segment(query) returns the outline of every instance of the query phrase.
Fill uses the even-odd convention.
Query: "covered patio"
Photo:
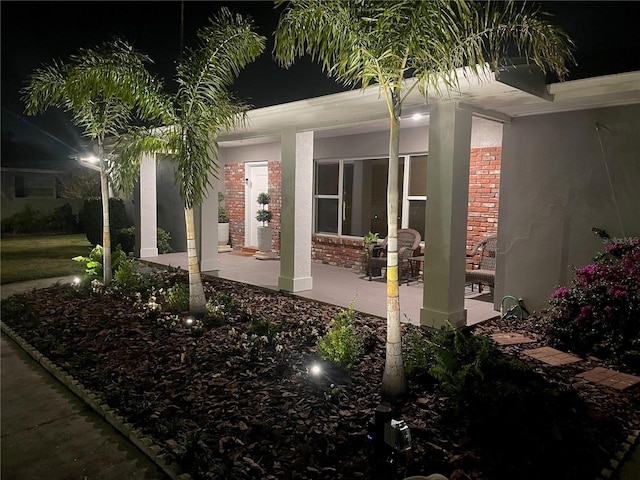
[[[357,311],[386,319],[386,283],[384,278],[369,281],[364,272],[359,272],[341,267],[312,263],[311,272],[314,280],[312,289],[293,293],[294,295],[344,307],[347,307],[355,297],[354,307]],[[220,269],[215,271],[203,271],[204,274],[278,291],[278,278],[280,274],[280,259],[260,260],[241,252],[230,252],[219,254]],[[498,316],[499,312],[494,310],[492,295],[485,289],[483,294],[478,294],[477,287],[473,293],[470,287],[466,287],[464,303],[467,314],[467,325],[472,325]],[[420,325],[420,312],[423,296],[423,284],[419,281],[413,281],[408,284],[403,283],[400,288],[400,300],[401,322]],[[186,270],[188,264],[186,251],[143,258],[145,262],[158,265],[169,266]]]

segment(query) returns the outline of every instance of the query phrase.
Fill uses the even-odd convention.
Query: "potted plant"
[[[370,267],[369,263],[369,258],[379,256],[379,251],[376,251],[375,248],[378,244],[379,238],[379,234],[369,231],[363,238],[364,256],[365,254],[364,263],[364,269],[368,274],[370,268],[372,269],[371,275],[376,276],[381,276],[381,268],[379,267]]]
[[[263,224],[258,227],[257,233],[258,237],[258,245],[259,251],[255,256],[259,258],[266,258],[271,256],[272,228],[268,225],[272,218],[272,213],[265,207],[270,204],[271,199],[268,193],[262,192],[257,196],[257,201],[260,207],[256,215],[256,219]]]
[[[229,220],[228,213],[226,209],[223,205],[224,195],[222,192],[218,192],[218,199],[219,203],[218,210],[218,252],[230,251],[231,247],[228,245],[229,241]]]

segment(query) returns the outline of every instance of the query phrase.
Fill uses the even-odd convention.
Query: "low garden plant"
[[[172,309],[180,311],[187,311],[189,308],[189,289],[187,284],[176,284],[166,290],[165,296],[168,304]]]
[[[362,353],[363,347],[363,341],[353,323],[355,313],[353,300],[347,309],[342,309],[331,321],[328,332],[319,341],[317,347],[319,355],[324,360],[330,361],[348,370],[352,368],[359,359]]]
[[[101,245],[96,245],[87,256],[76,256],[71,260],[85,265],[85,271],[83,279],[83,283],[89,284],[94,280],[103,278],[103,266],[104,250]],[[115,249],[112,253],[111,260],[112,270],[116,273],[126,258],[125,253],[120,249]]]
[[[576,270],[571,286],[561,286],[552,294],[544,317],[547,334],[554,345],[584,355],[592,355],[616,363],[624,364],[635,372],[640,373],[640,237],[620,240],[609,239],[605,237],[606,245],[605,250],[594,258],[592,263]]]

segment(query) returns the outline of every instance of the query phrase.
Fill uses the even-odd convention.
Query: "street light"
[[[97,156],[93,154],[82,156],[75,156],[76,160],[83,166],[96,171],[100,171],[100,160]]]

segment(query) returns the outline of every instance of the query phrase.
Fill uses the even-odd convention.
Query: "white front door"
[[[257,233],[257,228],[260,224],[256,219],[256,214],[260,207],[257,201],[258,194],[262,192],[268,193],[268,166],[266,162],[245,163],[245,210],[246,214],[245,223],[245,246],[258,246]]]

